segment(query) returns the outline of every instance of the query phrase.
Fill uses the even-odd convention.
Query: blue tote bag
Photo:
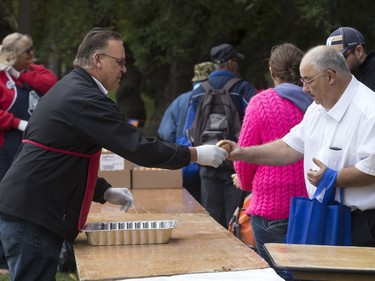
[[[285,242],[289,244],[307,244],[324,245],[351,246],[351,209],[342,204],[343,200],[344,192],[343,188],[340,188],[340,199],[341,203],[334,201],[336,190],[334,186],[337,175],[337,171],[327,169],[322,178],[312,199],[301,197],[292,197],[291,202],[288,228]],[[325,192],[321,202],[317,198],[325,189]]]

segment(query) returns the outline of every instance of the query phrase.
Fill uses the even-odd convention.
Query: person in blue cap
[[[192,90],[181,94],[168,106],[164,113],[158,129],[158,134],[161,140],[171,143],[175,143],[192,146],[186,134],[185,128],[188,108],[190,99],[195,90],[203,81],[207,80],[208,76],[214,69],[213,63],[209,61],[205,61],[194,65],[194,75],[192,79]],[[187,166],[182,168],[183,176],[183,187],[200,203],[201,192],[199,172],[199,165],[195,163],[191,163]]]
[[[365,39],[361,32],[351,27],[340,27],[330,34],[326,41],[326,45],[334,47],[337,50],[343,55],[348,65],[351,72],[359,81],[363,83],[374,91],[375,91],[375,52],[373,51],[367,54],[365,48]]]
[[[242,192],[234,186],[231,177],[234,172],[233,163],[230,161],[226,161],[216,169],[205,165],[200,165],[201,193],[201,204],[217,222],[221,224],[223,227],[228,228],[229,222],[238,204]],[[232,45],[225,43],[213,47],[210,51],[211,60],[214,65],[215,71],[211,72],[208,78],[209,84],[215,89],[221,89],[233,78],[238,78],[238,72],[239,62],[245,58],[243,54],[236,51]],[[251,83],[243,79],[239,79],[229,90],[231,96],[240,116],[241,123],[249,100],[256,94],[256,90]],[[188,112],[188,120],[192,120],[190,114],[196,111],[194,104],[198,105],[201,94],[205,92],[201,84],[194,92],[191,98],[191,106]]]

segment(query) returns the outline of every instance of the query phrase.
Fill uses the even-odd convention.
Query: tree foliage
[[[373,9],[375,2],[371,0],[359,0],[354,5],[352,0],[238,0],[226,1],[204,0],[81,0],[70,1],[52,0],[47,1],[31,0],[32,2],[31,32],[40,62],[46,64],[54,70],[60,77],[70,70],[77,48],[85,33],[95,26],[108,26],[121,32],[132,55],[132,63],[141,76],[139,91],[153,101],[156,109],[151,117],[156,127],[166,106],[179,94],[190,89],[194,64],[209,59],[209,52],[212,46],[225,42],[230,43],[247,56],[240,66],[241,76],[251,82],[258,88],[270,87],[267,72],[267,57],[272,46],[285,42],[294,43],[304,50],[319,44],[325,44],[326,37],[338,26],[352,26],[360,30],[366,37],[368,50],[372,49],[375,36]],[[18,8],[19,0],[0,0],[0,24],[2,37],[13,31],[17,31]],[[139,93],[122,93],[117,95],[138,95]],[[133,106],[128,104],[127,111]],[[127,79],[132,79],[130,74]]]

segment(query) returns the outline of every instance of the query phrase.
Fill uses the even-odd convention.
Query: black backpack
[[[190,142],[195,146],[206,144],[216,144],[219,140],[226,139],[237,141],[242,124],[242,119],[240,113],[231,96],[232,95],[229,91],[234,85],[242,79],[236,78],[232,78],[220,89],[214,89],[208,81],[202,82],[201,85],[205,92],[199,97],[200,99],[196,107],[195,114],[192,125],[187,131]]]

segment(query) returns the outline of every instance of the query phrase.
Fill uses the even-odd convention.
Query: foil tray
[[[90,245],[125,245],[148,244],[168,243],[171,237],[172,231],[177,225],[177,220],[162,220],[158,221],[140,221],[118,222],[109,222],[87,223],[81,231],[86,233],[87,238]]]

